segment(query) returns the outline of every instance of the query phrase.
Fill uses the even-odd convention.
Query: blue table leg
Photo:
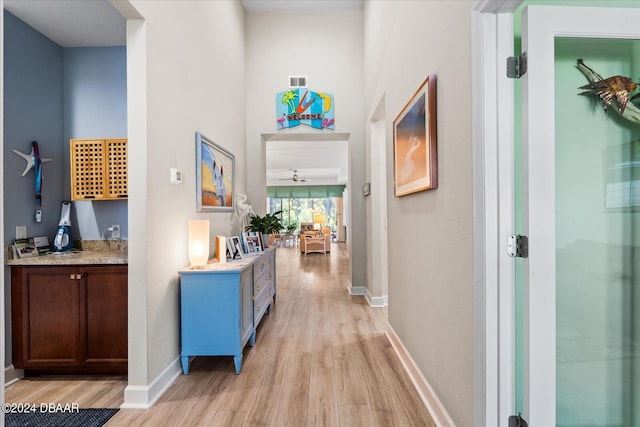
[[[182,366],[183,374],[188,374],[189,364],[189,357],[187,356],[182,356],[181,358],[181,362]]]
[[[251,335],[250,340],[250,344],[252,347],[255,346],[256,336],[256,331],[254,330]]]
[[[236,375],[239,375],[241,370],[242,365],[242,361],[243,357],[241,353],[240,355],[234,356],[234,362]]]

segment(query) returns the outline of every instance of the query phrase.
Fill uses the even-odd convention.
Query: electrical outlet
[[[27,226],[16,226],[16,234],[15,232],[16,239],[23,239],[27,238]]]
[[[111,228],[112,229],[111,234],[111,238],[114,239],[120,239],[120,225],[112,225]]]

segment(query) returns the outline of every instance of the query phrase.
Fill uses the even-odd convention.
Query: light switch
[[[175,168],[170,168],[170,182],[174,184],[178,184],[182,183],[182,171],[179,170]]]

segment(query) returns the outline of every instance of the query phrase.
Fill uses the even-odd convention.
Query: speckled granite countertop
[[[70,251],[61,253],[51,253],[35,257],[14,259],[12,250],[10,245],[7,249],[6,265],[44,266],[51,265],[91,265],[128,264],[128,247],[126,239],[117,241],[83,241],[75,242],[74,246],[81,249],[74,249]]]

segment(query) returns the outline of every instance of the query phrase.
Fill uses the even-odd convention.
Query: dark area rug
[[[5,413],[5,425],[8,427],[74,427],[98,427],[102,426],[112,417],[117,413],[119,409],[89,408],[91,409],[81,409],[74,411],[55,412],[39,411],[24,413]]]

